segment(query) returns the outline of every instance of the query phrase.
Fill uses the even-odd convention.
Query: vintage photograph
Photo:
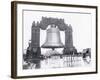
[[[32,77],[33,76],[39,76],[48,75],[46,76],[52,75],[69,74],[77,74],[96,73],[97,71],[97,39],[97,32],[96,34],[97,28],[97,16],[96,11],[97,13],[97,7],[95,6],[89,6],[73,5],[69,5],[51,4],[34,3],[28,2],[30,3],[24,2],[13,2],[12,5],[16,7],[12,9],[15,10],[13,14],[17,15],[14,17],[15,23],[13,20],[12,22],[17,24],[15,25],[11,25],[14,26],[13,31],[15,30],[18,33],[13,33],[13,41],[14,40],[16,40],[16,54],[13,50],[12,56],[16,55],[14,58],[12,57],[13,61],[12,62],[12,66],[14,66],[13,70],[13,76],[15,72],[16,74],[14,75],[21,77],[28,76]]]
[[[91,31],[91,20],[88,19],[92,16],[90,14],[82,13],[67,13],[67,12],[63,14],[64,13],[59,13],[56,12],[56,14],[58,14],[58,16],[52,16],[55,12],[38,12],[41,13],[40,15],[31,15],[39,13],[35,11],[24,11],[23,16],[25,25],[22,27],[24,27],[23,42],[23,69],[32,69],[55,68],[59,68],[76,67],[87,66],[91,66]],[[41,14],[47,14],[47,16],[48,17],[38,17],[42,15]],[[75,22],[75,17],[78,17],[76,24]],[[64,18],[59,18],[59,14]],[[49,17],[48,14],[52,14]],[[30,17],[32,20],[34,21],[30,21]],[[31,23],[29,24],[28,21],[33,23]],[[67,16],[62,16],[62,15],[66,15]],[[90,23],[90,24],[86,24],[86,23]],[[68,15],[68,18],[67,17]],[[35,18],[36,17],[38,18]],[[37,19],[39,20],[36,20]],[[81,20],[82,19],[84,20]],[[67,21],[68,20],[68,23]],[[80,24],[81,23],[83,24]],[[77,27],[79,28],[76,28]],[[80,35],[81,34],[83,35]],[[86,44],[83,44],[84,43]]]

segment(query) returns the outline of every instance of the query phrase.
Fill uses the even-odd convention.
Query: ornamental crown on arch
[[[64,30],[68,31],[66,30],[71,31],[72,31],[72,26],[65,23],[64,20],[64,19],[59,18],[61,19],[49,17],[42,17],[41,21],[36,21],[38,22],[33,21],[32,26],[32,28],[36,28],[39,29],[39,28],[43,30],[44,30],[49,26],[47,25],[52,25],[53,24],[57,26],[58,26],[58,27],[60,31],[66,31]]]

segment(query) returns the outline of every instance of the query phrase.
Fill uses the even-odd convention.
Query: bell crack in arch
[[[41,49],[40,44],[40,29],[45,30],[47,29],[48,25],[54,25],[58,27],[60,31],[64,31],[65,33],[65,46],[63,51],[64,55],[65,53],[70,51],[70,50],[74,49],[73,42],[73,38],[72,34],[73,30],[72,32],[72,26],[65,23],[64,20],[64,19],[59,18],[61,19],[49,17],[42,17],[41,21],[36,21],[38,22],[33,21],[32,25],[31,36],[31,46],[33,50],[31,51],[34,51],[34,48],[38,48],[37,51],[39,51],[38,57],[40,54],[41,56],[41,51],[40,47]]]

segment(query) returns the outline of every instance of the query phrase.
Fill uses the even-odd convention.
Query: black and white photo
[[[12,41],[13,39],[12,46],[17,49],[13,50],[12,51],[12,56],[14,56],[12,63],[12,77],[16,78],[17,77],[29,77],[27,76],[34,77],[45,76],[56,75],[54,76],[61,75],[77,74],[96,73],[97,71],[97,32],[96,34],[97,28],[97,16],[96,11],[97,13],[97,7],[95,6],[89,6],[73,5],[57,4],[53,4],[47,3],[49,4],[43,3],[22,2],[18,2],[14,1],[16,2],[12,2],[12,13],[14,17],[12,21],[12,26],[12,30],[16,30],[15,31],[12,36]]]

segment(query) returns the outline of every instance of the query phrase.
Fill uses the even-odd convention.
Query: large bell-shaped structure
[[[45,48],[53,48],[51,49],[58,48],[63,48],[64,46],[62,42],[61,41],[60,36],[60,32],[58,28],[54,25],[53,25],[48,29],[47,30],[46,40],[45,43],[40,47]]]

